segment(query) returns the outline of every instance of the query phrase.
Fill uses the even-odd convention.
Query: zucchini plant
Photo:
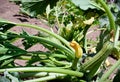
[[[114,1],[112,0],[87,0],[83,1],[79,0],[72,0],[50,1],[46,2],[46,0],[40,1],[42,0],[36,0],[34,3],[32,0],[26,1],[28,0],[20,0],[19,2],[21,5],[21,11],[24,13],[33,17],[42,18],[47,21],[50,26],[51,30],[46,29],[35,25],[20,23],[11,22],[0,18],[0,73],[1,77],[0,78],[0,82],[21,82],[19,81],[26,82],[53,82],[57,81],[70,82],[92,82],[96,81],[101,82],[111,81],[109,77],[115,69],[119,67],[120,63],[119,57],[120,53],[120,46],[119,35],[120,37],[119,19],[120,9],[119,4],[120,4],[119,0]],[[101,32],[98,38],[95,42],[88,40],[86,36],[89,32],[89,28],[92,28],[93,25],[99,25],[100,27],[96,29],[101,31]],[[21,26],[24,28],[30,28],[35,29],[39,32],[37,35],[33,35],[24,30],[19,33],[9,30],[16,26]],[[117,62],[106,72],[105,60],[110,56],[108,55],[112,55],[117,58]],[[28,51],[28,49],[36,44],[40,44],[47,48],[47,51]],[[24,46],[24,50],[14,45],[13,43],[22,38],[22,45]],[[24,67],[16,64],[15,60],[19,59],[27,61]],[[90,53],[91,47],[95,47],[95,51],[91,52]],[[53,24],[57,30],[57,33],[54,33]],[[114,82],[119,75],[119,70],[118,73],[113,80]],[[41,10],[37,9],[40,8]],[[54,4],[51,3],[54,2]]]

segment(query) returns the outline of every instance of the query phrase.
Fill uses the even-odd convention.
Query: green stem
[[[29,36],[20,35],[20,37],[24,38],[33,39],[39,40],[39,41],[50,44],[55,47],[64,51],[69,54],[69,58],[74,59],[74,57],[73,52],[64,46],[57,44],[51,41],[41,37],[33,36],[29,35]]]
[[[19,59],[26,60],[30,60],[31,58],[31,56],[21,56],[16,59]]]
[[[56,20],[59,28],[61,28],[61,27],[58,17],[58,10],[59,9],[55,8]]]
[[[49,59],[55,63],[55,64],[60,66],[65,65],[69,66],[70,64],[70,63],[63,61],[59,61],[52,57],[49,57]]]
[[[58,35],[52,32],[50,32],[50,31],[35,25],[25,24],[19,24],[21,23],[15,25],[20,26],[32,28],[37,30],[42,31],[49,34],[54,37],[60,40],[61,41],[69,48],[73,51],[73,50],[70,46],[68,41],[65,40],[65,39]]]
[[[31,80],[23,81],[24,82],[41,82],[50,80],[57,79],[55,78],[66,76],[64,75],[59,75],[55,76],[57,75],[51,75],[53,76],[48,76],[44,77]]]
[[[34,77],[41,77],[50,76],[57,75],[55,76],[67,75],[65,74],[54,73],[42,72],[32,72],[30,73],[22,73],[18,76],[21,78]]]
[[[78,69],[77,68],[77,64],[79,60],[79,58],[75,58],[73,61],[71,69],[72,68],[74,70]]]
[[[79,77],[82,77],[83,75],[83,73],[79,72],[66,69],[63,69],[55,67],[23,67],[21,68],[12,68],[0,69],[0,72],[8,71],[9,72],[49,72],[58,73],[71,75]]]
[[[119,30],[120,32],[120,27],[118,25],[116,30],[114,42],[114,46],[115,48],[119,39],[119,32],[120,34]]]
[[[112,74],[114,70],[118,68],[120,64],[120,59],[107,71],[107,72],[103,75],[99,81],[99,82],[103,82],[108,78],[110,74]]]
[[[73,55],[74,54],[74,50],[73,49],[70,45],[69,42],[62,37],[48,30],[38,26],[34,25],[26,24],[20,23],[16,23],[2,20],[1,22],[0,20],[1,23],[5,23],[12,24],[17,26],[21,26],[29,28],[31,28],[35,29],[39,31],[42,31],[56,38],[66,45],[71,51]]]
[[[48,73],[46,72],[32,72],[30,73],[22,73],[18,76],[21,78],[34,77],[43,77],[48,76]]]
[[[116,28],[114,19],[113,15],[108,6],[103,0],[95,0],[98,1],[105,10],[107,14],[109,20],[111,32],[113,29],[115,33],[116,32]]]
[[[26,38],[26,39],[34,39],[37,40],[39,42],[43,43],[44,44],[45,43],[45,44],[48,44],[51,45],[59,49],[64,51],[64,52],[68,53],[66,55],[67,55],[67,57],[69,57],[70,59],[74,59],[74,55],[73,55],[74,52],[69,49],[66,47],[62,45],[53,42],[54,42],[42,37],[38,37],[38,36],[32,36],[32,35],[29,35],[29,36],[28,35],[18,34],[17,33],[11,32],[12,34],[15,34],[15,36],[14,35],[9,35],[9,36],[13,36],[13,37]],[[44,54],[45,52],[41,52],[42,53]],[[40,54],[40,52],[38,54]],[[68,54],[70,54],[68,55]],[[36,53],[36,52],[35,52]]]
[[[62,54],[53,54],[49,56],[51,57],[58,58],[62,58],[67,59],[67,56],[66,56]]]
[[[62,54],[55,54],[47,53],[49,54],[45,53],[41,54],[41,51],[39,54],[39,52],[35,53],[38,54],[40,58],[41,57],[45,57],[50,56],[48,57],[60,58],[67,59],[67,56],[66,56]],[[19,57],[18,58],[18,59],[29,60],[31,59],[31,56],[35,54],[34,52],[28,52],[28,53]],[[46,56],[46,55],[47,55],[48,56]]]

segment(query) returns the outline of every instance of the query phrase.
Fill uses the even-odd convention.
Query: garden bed
[[[49,1],[45,3],[42,1],[37,3],[27,2],[21,2],[20,1],[18,5],[13,2],[9,2],[9,0],[0,0],[0,19],[0,23],[1,27],[0,28],[0,38],[2,38],[0,43],[0,47],[3,51],[0,52],[0,63],[1,67],[0,72],[5,72],[0,74],[6,78],[0,76],[0,80],[8,80],[8,78],[14,81],[18,82],[18,78],[24,82],[34,82],[43,81],[45,82],[51,80],[52,82],[56,81],[71,82],[100,81],[111,81],[114,79],[116,80],[115,76],[118,71],[114,70],[119,64],[119,36],[119,17],[115,19],[116,21],[115,23],[113,20],[112,14],[106,4],[103,0],[99,0],[97,6],[91,2],[92,6],[84,4],[86,7],[81,6],[74,1],[59,1],[56,5],[56,0],[52,5]],[[40,9],[35,5],[38,4],[44,5],[43,10],[44,12],[44,6],[46,9],[46,13],[41,13],[36,9]],[[61,3],[64,6],[60,6]],[[84,2],[87,3],[88,0]],[[65,5],[67,3],[70,5]],[[25,5],[27,4],[29,8]],[[22,12],[20,12],[20,7]],[[103,8],[100,6],[103,5]],[[79,9],[77,6],[79,5]],[[119,15],[119,13],[115,14]],[[106,72],[106,74],[103,73]],[[112,3],[107,3],[110,4]],[[108,15],[108,20],[107,18]],[[108,24],[109,21],[109,26]],[[116,24],[116,29],[115,27]],[[106,60],[107,57],[107,62]],[[20,75],[18,76],[15,75]]]

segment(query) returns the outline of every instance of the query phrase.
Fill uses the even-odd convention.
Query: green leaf
[[[31,15],[29,16],[35,17],[39,14],[41,14],[45,13],[46,9],[46,8],[48,5],[49,3],[50,5],[51,9],[52,8],[57,4],[55,3],[59,0],[49,0],[51,1],[47,0],[42,0],[44,1],[39,0],[36,2],[22,2],[22,4],[21,11],[26,14]]]
[[[104,27],[104,26],[108,27],[109,25],[109,21],[106,15],[104,15],[99,18],[100,26],[100,27]]]
[[[0,45],[0,55],[3,54],[5,54],[8,50],[8,48],[4,48],[6,47]]]
[[[38,41],[34,39],[28,38],[29,39],[25,39],[25,37],[22,41],[23,46],[24,44],[25,50],[26,50],[31,47],[37,43],[38,43]],[[23,32],[19,35],[28,36],[29,37],[29,34],[23,30]]]
[[[27,53],[28,52],[24,50],[17,47],[13,45],[8,42],[7,42],[5,43],[4,44],[4,45],[7,49],[8,47],[8,50],[6,54],[0,56],[0,61],[14,57],[22,55]]]
[[[6,69],[6,65],[10,64],[12,64],[10,63],[14,61],[13,57],[11,60],[11,58],[7,60],[6,60],[3,62],[2,63],[0,66],[1,68],[5,67]]]
[[[49,18],[49,15],[51,11],[50,9],[50,5],[48,5],[46,9],[47,18]]]
[[[17,35],[7,31],[8,32],[2,33],[4,32],[0,32],[0,44],[2,44],[6,42],[7,41],[8,42],[12,42],[18,39],[18,36]]]
[[[84,10],[86,10],[90,8],[93,9],[97,8],[96,7],[92,5],[90,0],[72,0],[73,3],[77,6]]]

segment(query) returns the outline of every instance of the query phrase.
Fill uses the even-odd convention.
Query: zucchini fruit
[[[113,43],[109,41],[105,43],[100,51],[92,58],[86,62],[81,66],[81,71],[83,71],[88,79],[91,79],[96,73],[102,63],[109,55],[109,53],[110,55],[113,48]]]

